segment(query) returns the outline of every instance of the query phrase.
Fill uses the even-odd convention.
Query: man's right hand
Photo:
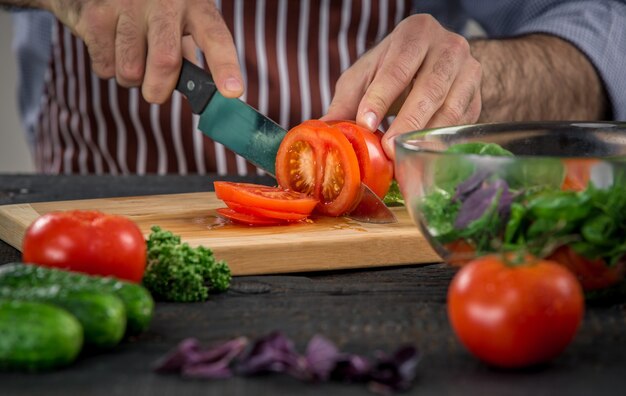
[[[102,78],[116,77],[118,83],[126,87],[141,86],[144,98],[150,103],[162,103],[167,101],[175,88],[182,62],[183,52],[183,41],[193,40],[204,53],[205,59],[220,92],[227,97],[239,97],[243,92],[243,84],[236,51],[232,37],[219,11],[212,0],[43,0],[43,8],[48,9],[86,43],[95,73]]]

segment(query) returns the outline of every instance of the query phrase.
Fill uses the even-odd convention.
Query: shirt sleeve
[[[500,1],[486,0],[466,0],[467,13],[481,25],[489,37],[507,37],[535,33],[545,33],[554,35],[570,42],[586,55],[596,69],[605,87],[612,106],[612,117],[616,120],[626,120],[626,74],[622,68],[626,63],[626,1],[610,0],[599,1],[595,0],[560,1],[556,0],[504,0]]]

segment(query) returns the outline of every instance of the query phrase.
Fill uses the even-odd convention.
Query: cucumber
[[[116,295],[99,291],[79,290],[68,290],[55,286],[27,287],[14,287],[0,286],[0,299],[45,302],[63,308],[76,317],[83,328],[85,344],[91,346],[102,349],[110,348],[118,344],[124,336],[127,321],[125,308],[121,300]]]
[[[0,286],[20,287],[58,286],[64,289],[77,291],[84,290],[98,291],[108,293],[112,293],[119,297],[126,309],[127,319],[127,335],[135,335],[147,330],[153,315],[154,307],[154,301],[149,291],[140,285],[118,280],[110,277],[95,276],[53,268],[21,263],[10,263],[0,267]]]
[[[26,301],[16,301],[0,300],[0,370],[21,370],[34,371],[51,369],[61,367],[72,363],[80,353],[83,343],[83,330],[80,324],[74,316],[61,308],[45,303]]]

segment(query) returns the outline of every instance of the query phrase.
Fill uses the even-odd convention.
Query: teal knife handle
[[[187,97],[193,113],[197,114],[201,114],[217,90],[215,83],[209,73],[185,59],[183,59],[182,69],[176,87],[177,90]]]

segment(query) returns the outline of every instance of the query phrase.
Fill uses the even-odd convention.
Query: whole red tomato
[[[22,248],[24,262],[66,269],[91,274],[109,276],[134,282],[141,282],[146,263],[146,242],[138,226],[128,218],[116,215],[110,215],[95,211],[67,211],[65,212],[51,212],[36,219],[26,230]]]
[[[452,326],[461,343],[476,356],[488,364],[510,368],[524,367],[548,361],[560,354],[572,340],[582,319],[584,310],[584,299],[581,286],[571,272],[555,262],[525,257],[523,263],[510,264],[515,258],[492,255],[478,258],[467,264],[455,275],[448,292],[448,315]]]

